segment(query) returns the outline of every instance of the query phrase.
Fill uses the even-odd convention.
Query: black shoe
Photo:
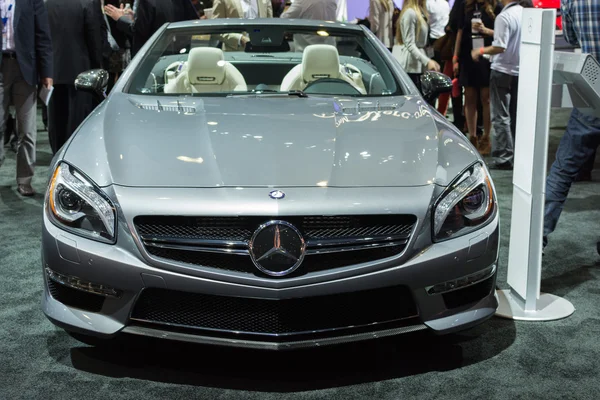
[[[9,144],[10,149],[15,153],[19,152],[18,151],[18,147],[16,139],[15,141],[11,141]]]
[[[20,195],[27,197],[31,197],[35,195],[35,191],[34,190],[30,184],[19,184],[17,190]]]
[[[492,161],[487,164],[489,170],[490,169],[497,170],[501,170],[512,171],[513,169],[513,165],[509,162],[499,163],[495,161]]]

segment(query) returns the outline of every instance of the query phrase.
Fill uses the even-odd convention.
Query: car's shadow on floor
[[[48,340],[49,352],[58,362],[65,362],[65,355],[70,349],[70,360],[74,368],[94,374],[120,378],[124,377],[161,382],[228,389],[276,392],[289,392],[324,389],[370,382],[377,382],[435,371],[447,371],[483,361],[498,355],[512,344],[515,338],[515,327],[513,321],[494,318],[475,328],[459,334],[436,336],[426,331],[395,337],[338,346],[296,351],[273,352],[202,346],[138,337],[124,337],[109,347],[84,347],[59,331]]]

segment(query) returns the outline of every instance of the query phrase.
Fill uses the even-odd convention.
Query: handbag
[[[451,32],[450,32],[445,35],[437,40],[434,44],[434,50],[439,53],[442,61],[451,61],[454,53],[454,47],[456,39],[456,34]]]

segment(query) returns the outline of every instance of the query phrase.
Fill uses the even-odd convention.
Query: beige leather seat
[[[363,94],[366,94],[366,90],[362,81],[362,75],[358,69],[354,67],[340,65],[339,54],[335,46],[324,44],[316,44],[308,46],[304,49],[302,63],[294,67],[284,78],[281,85],[281,91],[300,90],[304,90],[309,83],[324,78],[332,78],[344,80],[349,83]]]
[[[222,50],[217,48],[205,48],[199,47],[191,50],[189,54],[187,64],[182,72],[174,79],[170,79],[164,89],[164,93],[176,93],[178,94],[187,93],[228,92],[235,91],[247,91],[247,86],[243,75],[230,63],[224,60],[224,55]]]

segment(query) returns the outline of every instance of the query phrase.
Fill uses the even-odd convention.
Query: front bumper
[[[281,287],[261,286],[259,281],[255,284],[245,284],[162,269],[148,265],[143,256],[135,253],[134,240],[127,231],[121,231],[117,245],[107,245],[75,236],[56,227],[44,216],[42,262],[45,280],[43,311],[50,320],[64,329],[90,335],[108,338],[124,333],[210,344],[267,349],[287,349],[335,344],[381,337],[427,329],[440,334],[466,329],[478,324],[492,316],[498,304],[494,295],[499,233],[498,217],[481,230],[456,239],[434,244],[396,265],[385,264],[381,269],[374,268],[356,269],[352,274],[329,271],[310,281],[294,285],[289,282]],[[376,324],[361,328],[346,327],[316,335],[308,333],[286,337],[278,335],[247,335],[241,332],[194,329],[168,324],[156,324],[131,320],[132,313],[143,289],[161,289],[186,293],[254,299],[281,300],[386,289],[394,286],[406,287],[410,293],[417,311],[415,315],[394,323]],[[49,288],[49,277],[46,268],[63,276],[78,278],[83,284],[87,282],[99,285],[108,290],[114,289],[118,295],[103,297],[101,303],[94,308],[66,304],[57,300]],[[442,282],[466,282],[464,288],[440,294],[431,294],[427,291]],[[465,278],[483,271],[491,271],[483,280],[468,282]],[[381,307],[396,307],[393,303]],[[54,279],[52,285],[60,284]]]

